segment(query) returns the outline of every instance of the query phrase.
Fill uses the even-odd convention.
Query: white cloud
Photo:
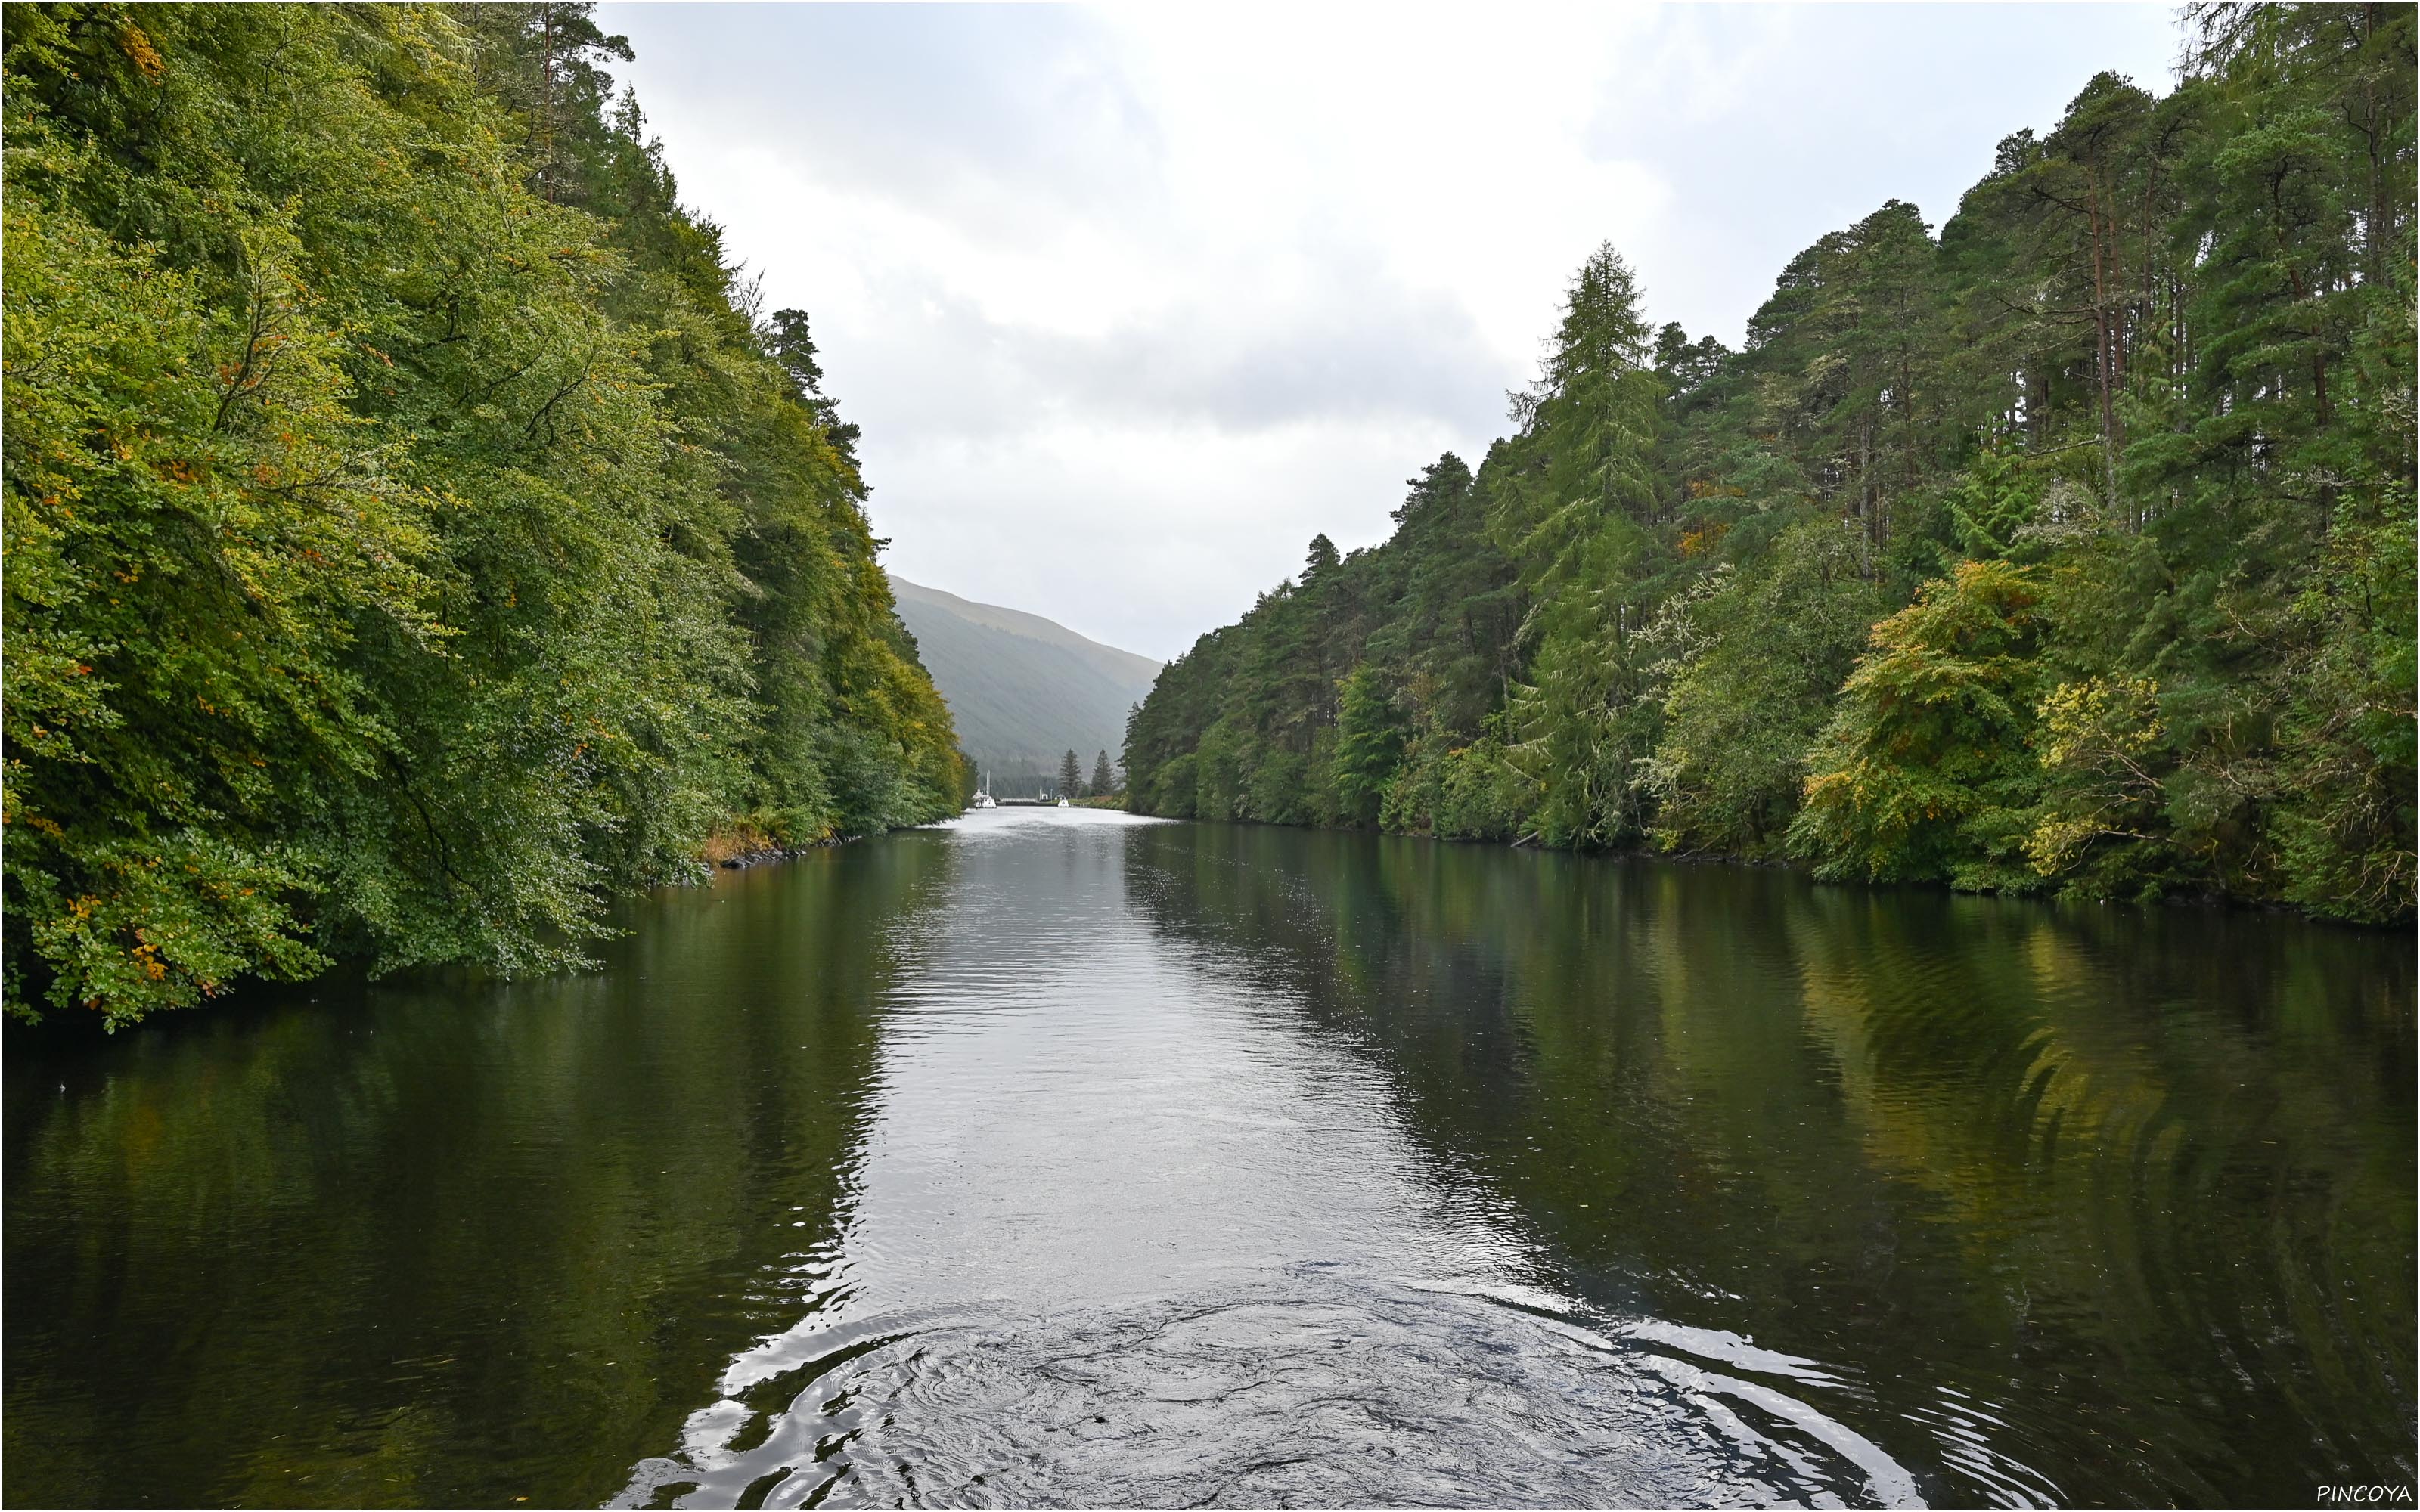
[[[1348,548],[1380,539],[1407,476],[1450,446],[1474,462],[1502,427],[1503,392],[1527,378],[1570,270],[1609,238],[1638,268],[1653,316],[1733,341],[1789,255],[1896,194],[1944,219],[2009,130],[2047,126],[2095,69],[2114,67],[2162,87],[2176,36],[2167,11],[2150,7],[1992,7],[1030,8],[606,5],[599,20],[639,49],[631,75],[690,205],[724,227],[730,251],[764,275],[768,305],[808,308],[843,412],[861,423],[876,526],[905,576],[970,596],[1032,609],[1151,656],[1170,656],[1299,565],[1304,542],[1322,530]]]

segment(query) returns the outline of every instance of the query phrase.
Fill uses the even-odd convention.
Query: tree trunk
[[[2113,334],[2098,191],[2096,186],[2087,189],[2088,237],[2092,255],[2093,305],[2106,504],[2113,512],[2118,505],[2117,476],[2117,432],[2114,404],[2114,367]]]

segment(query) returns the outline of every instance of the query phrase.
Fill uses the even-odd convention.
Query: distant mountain
[[[922,658],[953,715],[962,748],[975,759],[994,792],[1021,795],[1044,781],[1054,781],[1064,750],[1077,749],[1088,779],[1098,750],[1119,760],[1128,710],[1148,693],[1162,666],[1150,658],[1095,642],[1039,615],[968,600],[892,576],[900,617],[918,642]]]

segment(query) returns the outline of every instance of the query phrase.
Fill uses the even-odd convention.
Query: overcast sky
[[[2094,71],[2111,68],[2164,93],[2179,41],[2171,8],[2125,5],[1263,8],[1233,5],[1108,8],[605,4],[598,20],[637,48],[628,77],[691,207],[724,228],[730,252],[762,278],[768,306],[809,310],[831,392],[856,422],[887,563],[912,581],[1046,615],[1101,640],[1166,659],[1296,570],[1315,532],[1348,550],[1384,538],[1407,477],[1447,449],[1475,464],[1504,426],[1505,393],[1529,378],[1570,272],[1605,239],[1637,269],[1652,316],[1733,343],[1789,256],[1897,195],[1939,225],[2010,131],[2049,127]]]

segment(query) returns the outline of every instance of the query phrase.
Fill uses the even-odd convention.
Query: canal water
[[[431,980],[269,992],[117,1037],[10,1026],[6,1059],[4,1496],[11,1504],[2312,1504],[2322,1485],[2412,1482],[2414,1453],[2413,939],[2245,912],[2075,906],[1814,885],[1790,874],[1031,809],[989,812],[635,902],[597,973],[511,984]]]

